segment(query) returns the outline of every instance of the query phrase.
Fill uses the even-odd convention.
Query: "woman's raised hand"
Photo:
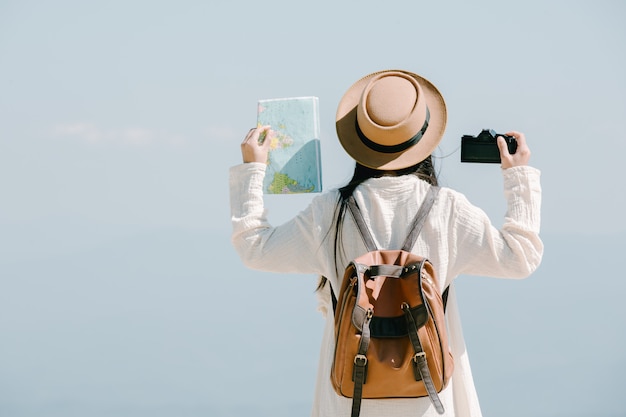
[[[241,150],[244,163],[255,162],[259,162],[266,163],[267,161],[270,144],[273,133],[270,126],[262,126],[251,129],[241,144]]]
[[[531,153],[526,141],[525,136],[523,133],[515,131],[506,132],[506,135],[515,137],[517,142],[517,149],[514,154],[510,154],[505,139],[500,136],[497,138],[497,142],[500,152],[502,169],[505,169],[517,166],[527,165],[529,161]]]

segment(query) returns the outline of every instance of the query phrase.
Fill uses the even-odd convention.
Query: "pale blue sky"
[[[626,416],[621,376],[626,370],[626,308],[620,296],[626,289],[619,263],[624,252],[626,233],[624,173],[626,97],[626,3],[619,1],[442,2],[392,1],[242,2],[230,1],[0,1],[0,416],[186,416],[309,415],[323,319],[315,310],[315,277],[260,273],[242,268],[229,242],[227,169],[240,161],[239,143],[256,118],[257,99],[312,95],[320,97],[324,183],[327,190],[348,180],[352,164],[335,140],[334,111],[343,92],[361,76],[380,69],[401,68],[422,74],[440,88],[448,104],[449,122],[437,159],[442,184],[461,190],[499,225],[504,208],[498,167],[459,163],[460,136],[487,128],[525,131],[533,153],[531,163],[541,169],[544,194],[542,231],[546,245],[545,261],[533,277],[520,283],[461,276],[458,286],[465,335],[485,416]],[[307,205],[312,196],[271,196],[267,199],[270,221],[279,224]]]

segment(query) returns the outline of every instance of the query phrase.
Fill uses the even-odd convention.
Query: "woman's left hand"
[[[497,143],[500,151],[501,159],[501,167],[505,169],[518,166],[528,165],[531,153],[526,141],[525,135],[523,133],[515,131],[506,132],[506,135],[515,137],[517,144],[517,148],[516,153],[510,154],[504,138],[500,136],[497,139]]]
[[[244,163],[255,162],[259,162],[266,163],[268,156],[271,139],[273,132],[270,126],[262,126],[251,129],[244,140],[241,144],[241,150]]]

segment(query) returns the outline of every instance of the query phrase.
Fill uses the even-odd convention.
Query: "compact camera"
[[[463,135],[461,143],[461,162],[486,163],[501,163],[500,152],[497,143],[497,137],[502,136],[506,141],[509,153],[514,154],[517,149],[517,142],[515,137],[497,133],[492,129],[483,129],[477,136]]]

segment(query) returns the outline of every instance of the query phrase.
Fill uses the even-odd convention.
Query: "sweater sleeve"
[[[275,227],[268,222],[263,200],[263,182],[266,165],[261,163],[247,163],[232,167],[229,174],[232,233],[232,242],[242,261],[249,268],[273,272],[288,273],[306,273],[325,274],[329,256],[322,245],[327,229],[330,225],[328,219],[332,218],[329,205],[332,195],[324,194],[315,197],[308,207],[286,223]]]
[[[454,231],[451,235],[452,243],[449,248],[454,248],[450,254],[451,273],[455,276],[461,274],[478,275],[505,278],[525,278],[535,271],[541,261],[543,253],[543,244],[539,236],[541,196],[540,171],[527,165],[503,170],[504,184],[504,194],[507,204],[507,208],[503,226],[499,230],[493,226],[485,212],[469,203],[465,197],[458,195],[452,205],[450,230]]]

